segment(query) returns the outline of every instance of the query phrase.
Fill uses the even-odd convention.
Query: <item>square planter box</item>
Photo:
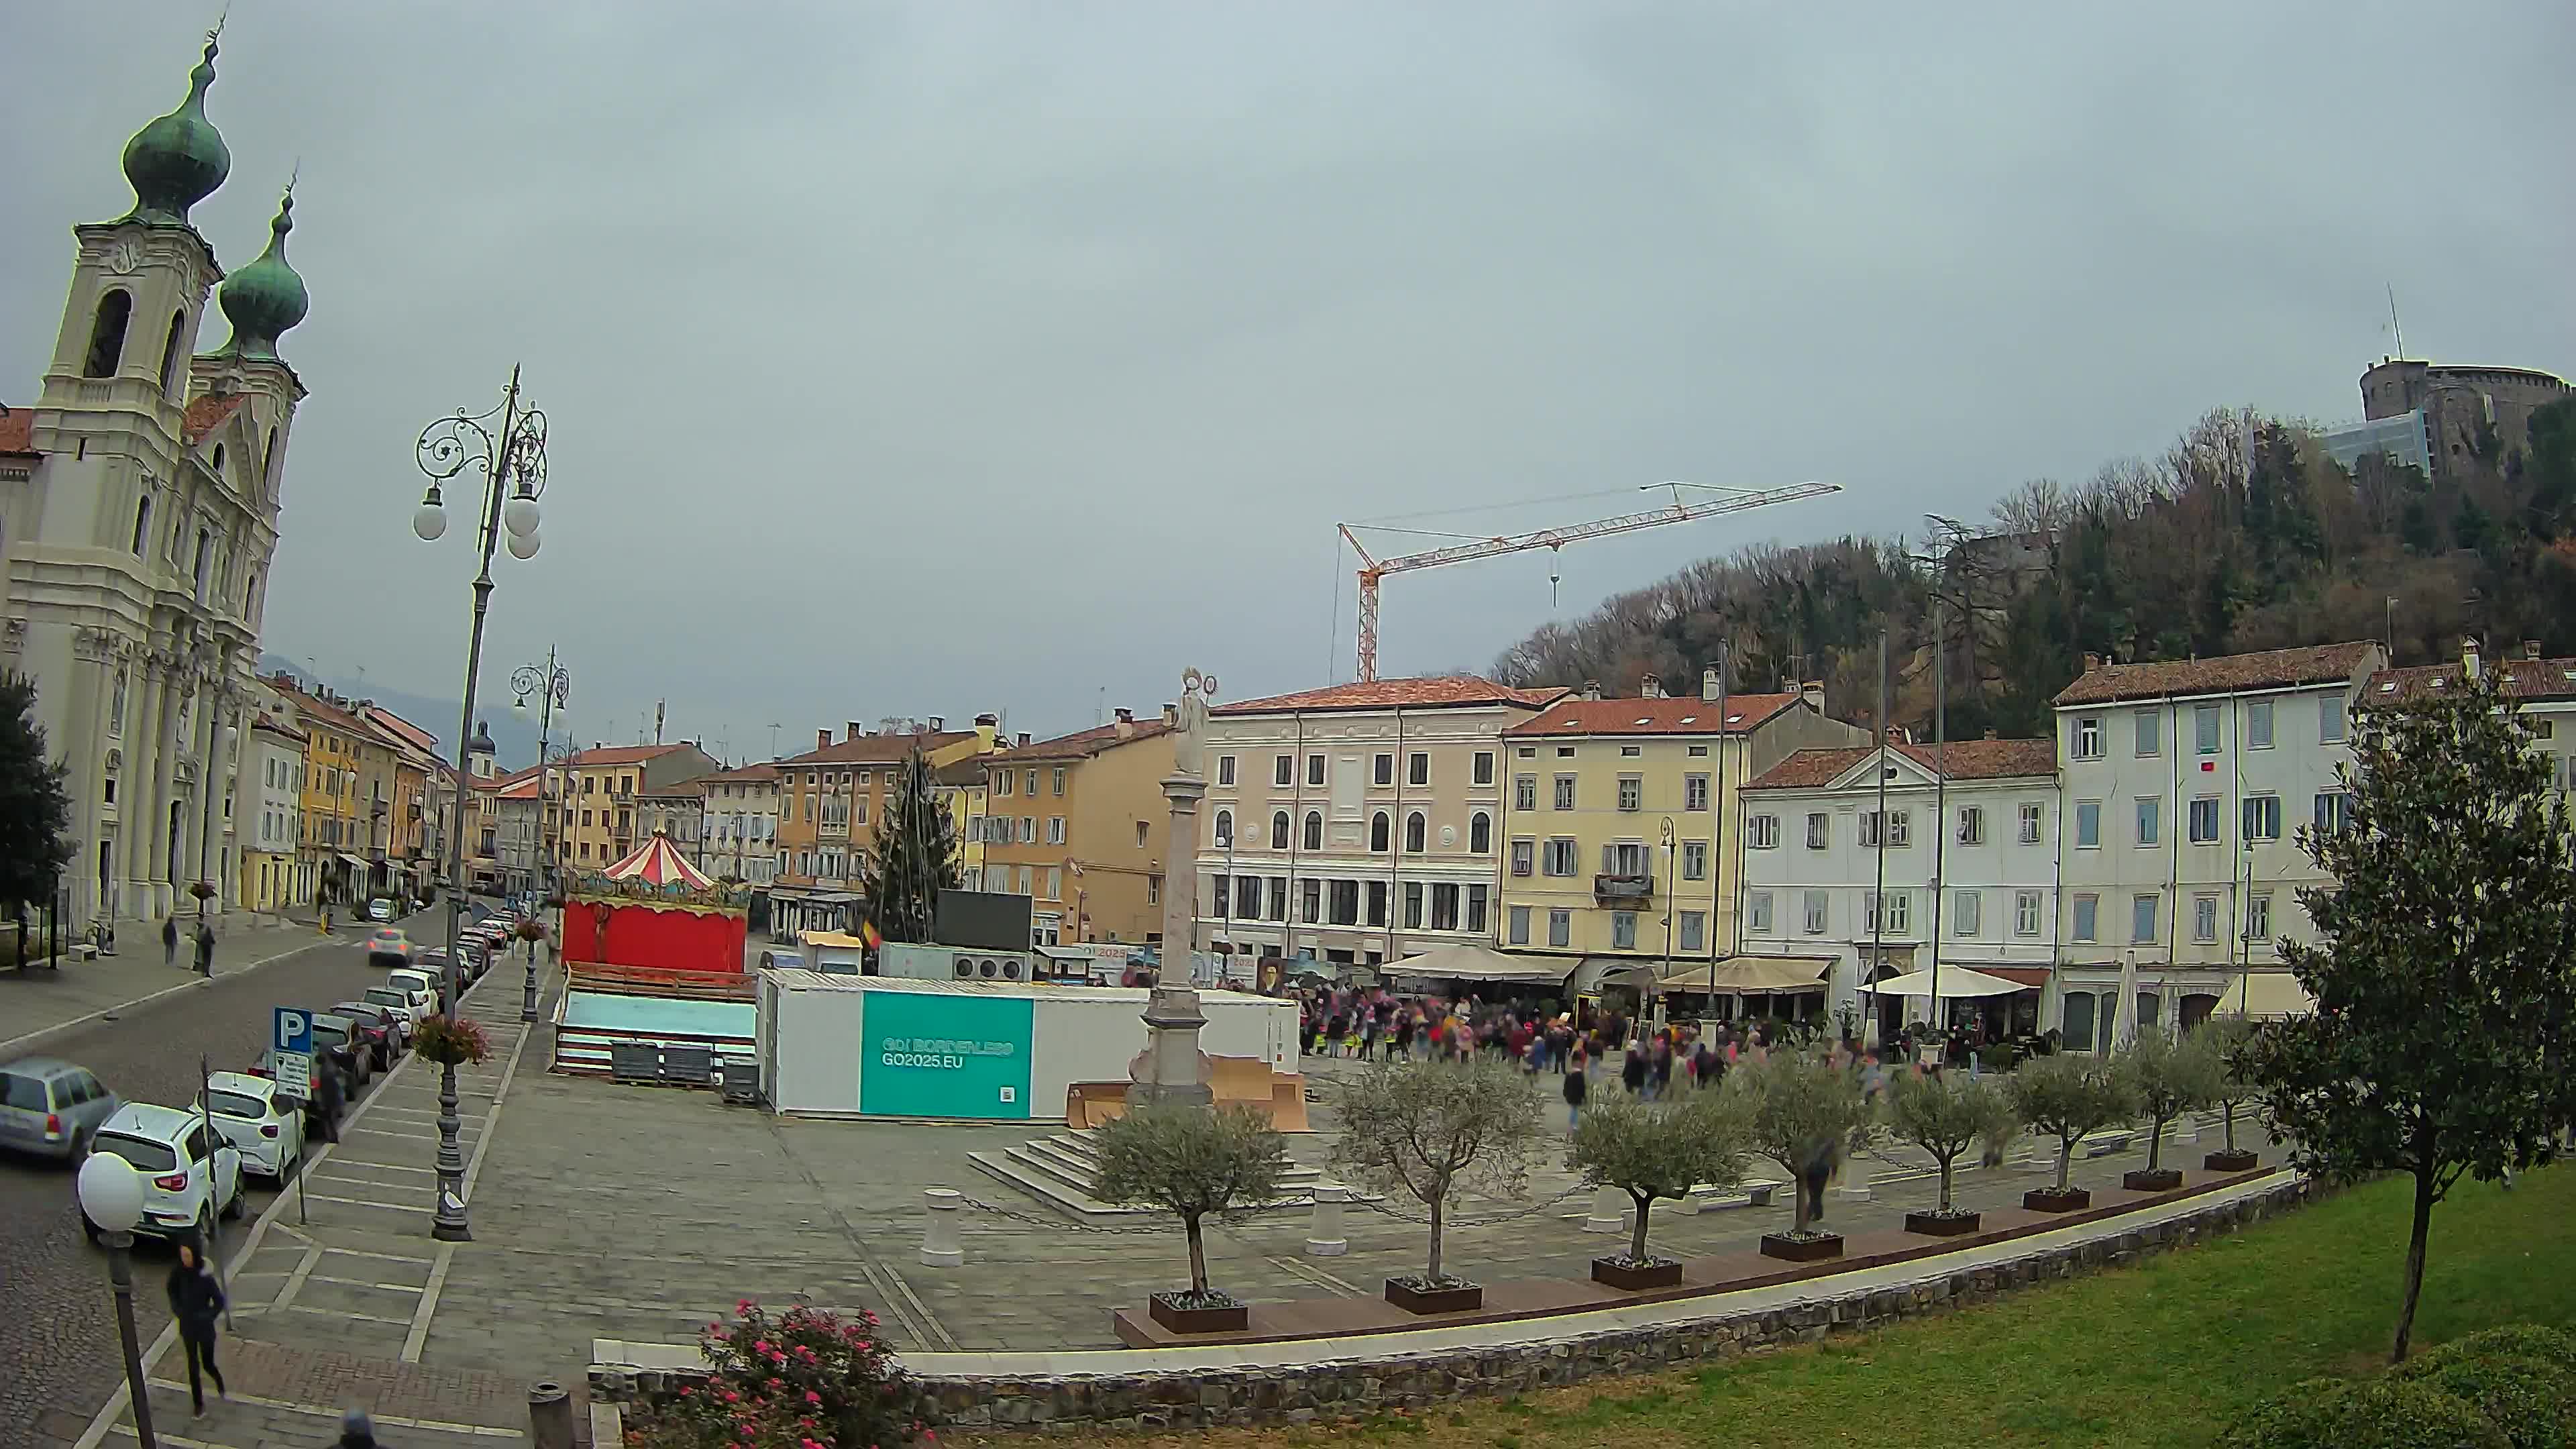
[[[1594,1281],[1623,1290],[1643,1290],[1676,1286],[1681,1283],[1683,1266],[1678,1259],[1656,1258],[1643,1265],[1630,1264],[1614,1258],[1603,1257],[1592,1259],[1591,1276]]]
[[[1238,1303],[1220,1306],[1185,1307],[1176,1305],[1171,1294],[1157,1293],[1149,1298],[1149,1314],[1154,1321],[1175,1334],[1239,1332],[1248,1330],[1248,1305]]]
[[[2181,1187],[2183,1176],[2181,1169],[2161,1168],[2156,1170],[2136,1169],[2123,1174],[2123,1186],[2126,1190],[2140,1192],[2166,1192]]]
[[[2231,1173],[2250,1171],[2260,1165],[2260,1159],[2254,1152],[2243,1150],[2223,1151],[2207,1154],[2204,1160],[2204,1171]]]
[[[1937,1213],[1925,1212],[1907,1212],[1905,1220],[1905,1231],[1912,1234],[1936,1236],[1955,1236],[1972,1234],[1980,1230],[1981,1214],[1971,1212],[1945,1216]]]
[[[1483,1298],[1482,1285],[1466,1284],[1434,1288],[1419,1288],[1402,1279],[1390,1278],[1384,1281],[1384,1297],[1387,1302],[1416,1315],[1472,1311],[1481,1307]]]
[[[2028,1211],[2053,1213],[2077,1211],[2090,1207],[2090,1191],[2080,1188],[2070,1188],[2062,1193],[2049,1189],[2034,1189],[2026,1192],[2023,1199],[2023,1207]]]
[[[1843,1250],[1843,1238],[1836,1233],[1810,1239],[1794,1238],[1784,1234],[1765,1234],[1760,1241],[1761,1254],[1788,1261],[1804,1263],[1839,1258]]]

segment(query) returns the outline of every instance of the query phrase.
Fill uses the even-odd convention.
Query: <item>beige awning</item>
[[[1945,966],[1939,972],[1938,995],[1945,999],[1982,997],[2010,993],[2026,989],[2022,984],[1965,967]],[[1933,971],[1923,970],[1880,980],[1864,988],[1872,992],[1928,999],[1934,994]]]
[[[1441,948],[1382,965],[1378,969],[1383,975],[1440,979],[1562,984],[1576,963],[1562,957],[1514,956],[1469,943]]]
[[[1629,973],[1635,984],[1652,983],[1661,990],[1710,994],[1741,994],[1795,992],[1824,989],[1823,977],[1831,964],[1831,957],[1737,955],[1710,962],[1681,964],[1659,974],[1659,963],[1643,963]]]
[[[2216,1009],[2217,1014],[2267,1018],[2306,1014],[2314,1010],[2315,1002],[2288,972],[2255,970],[2248,973],[2224,992]]]

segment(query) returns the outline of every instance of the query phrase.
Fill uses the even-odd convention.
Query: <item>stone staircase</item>
[[[997,1151],[973,1150],[966,1155],[973,1167],[1079,1222],[1100,1225],[1130,1221],[1159,1214],[1160,1209],[1107,1203],[1095,1196],[1099,1167],[1094,1134],[1087,1130],[1064,1132]],[[1282,1178],[1283,1195],[1260,1210],[1280,1212],[1312,1208],[1314,1188],[1325,1180],[1320,1169],[1292,1164]]]

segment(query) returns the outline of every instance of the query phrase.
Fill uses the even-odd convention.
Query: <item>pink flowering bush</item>
[[[685,1388],[636,1424],[628,1441],[641,1449],[893,1449],[912,1440],[914,1429],[900,1391],[900,1373],[871,1313],[851,1318],[800,1305],[774,1316],[749,1299],[738,1302],[732,1323],[709,1323],[701,1336],[701,1351],[713,1370],[710,1380]]]

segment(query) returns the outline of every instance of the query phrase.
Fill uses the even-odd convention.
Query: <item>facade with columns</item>
[[[192,907],[190,884],[232,880],[241,867],[244,813],[234,798],[256,709],[250,693],[289,434],[305,389],[276,343],[306,312],[305,288],[284,258],[292,195],[279,207],[267,252],[229,278],[187,213],[224,181],[231,159],[205,108],[217,48],[210,39],[180,108],[147,124],[122,153],[136,204],[117,220],[79,226],[63,320],[34,405],[0,409],[0,565],[5,565],[6,617],[0,620],[0,663],[35,679],[38,721],[66,770],[76,855],[63,877],[71,917],[141,919]],[[231,336],[213,351],[197,352],[210,296],[225,312]],[[237,898],[219,887],[210,911]]]

